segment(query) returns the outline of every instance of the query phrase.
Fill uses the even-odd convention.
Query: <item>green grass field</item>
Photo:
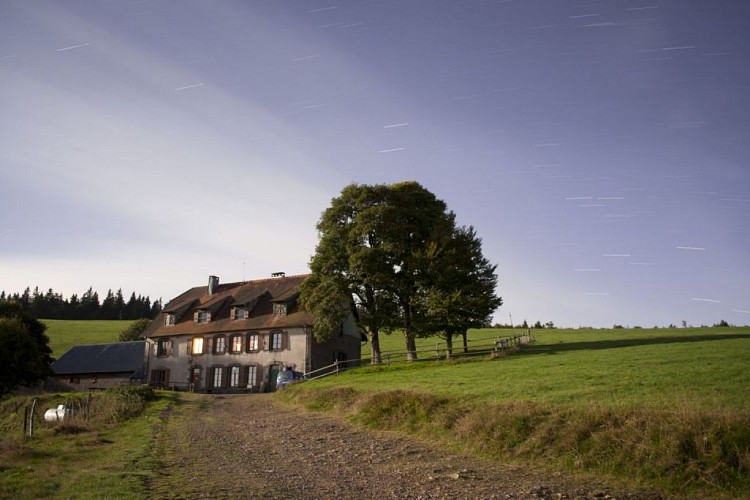
[[[533,330],[535,342],[514,355],[489,362],[428,362],[363,368],[315,382],[317,387],[346,385],[359,390],[406,389],[493,403],[509,401],[549,402],[556,404],[644,405],[657,408],[687,403],[708,408],[725,407],[737,410],[750,408],[747,396],[750,392],[750,328],[698,328],[692,329],[543,330]],[[506,337],[520,331],[483,329],[470,332],[470,346],[483,345],[496,337]],[[383,351],[403,350],[401,335],[382,338]],[[417,347],[424,356],[435,356],[435,339],[421,339]],[[437,347],[444,355],[444,345]],[[454,344],[454,353],[461,350]]]
[[[53,320],[43,319],[42,321],[47,327],[46,333],[50,340],[50,346],[53,352],[53,357],[58,358],[74,345],[96,344],[114,342],[118,340],[119,333],[126,329],[134,321],[99,321]]]

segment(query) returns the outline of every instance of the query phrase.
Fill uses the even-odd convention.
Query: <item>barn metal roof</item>
[[[51,364],[52,372],[58,375],[96,373],[132,373],[136,375],[142,375],[144,369],[146,341],[133,341],[104,344],[78,345],[71,348],[56,361]]]

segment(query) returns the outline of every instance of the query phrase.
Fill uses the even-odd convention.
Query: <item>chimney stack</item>
[[[210,277],[209,275],[208,288],[208,295],[212,295],[217,291],[219,283],[219,277],[211,275]]]

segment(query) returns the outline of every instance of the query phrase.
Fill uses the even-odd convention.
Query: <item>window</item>
[[[204,339],[201,337],[196,337],[191,340],[190,348],[191,348],[190,352],[194,355],[199,355],[203,354],[204,344]]]
[[[247,337],[247,351],[250,352],[258,351],[259,349],[259,335],[257,334],[249,334]]]
[[[165,325],[168,326],[174,326],[175,324],[175,315],[172,313],[167,313],[165,317]]]
[[[235,387],[233,388],[239,387],[240,383],[240,367],[238,366],[232,366],[230,370],[230,387]]]
[[[273,306],[273,316],[276,317],[281,317],[286,316],[287,310],[286,304],[284,303],[274,303]]]
[[[199,323],[205,323],[210,321],[210,314],[208,311],[204,310],[198,310],[196,314],[196,321]]]
[[[281,332],[275,332],[271,334],[271,350],[277,351],[278,350],[282,350],[283,342],[283,333]]]
[[[251,388],[255,386],[257,381],[258,366],[254,365],[249,365],[251,366],[247,366],[247,388]]]
[[[159,357],[169,356],[171,353],[171,341],[168,339],[158,339],[156,346],[156,356]]]
[[[242,336],[240,335],[235,335],[231,337],[231,352],[236,354],[237,353],[241,353],[242,351]]]
[[[213,370],[213,381],[212,387],[222,387],[223,371],[223,367],[215,367]]]
[[[169,383],[169,369],[155,369],[151,371],[150,384],[154,386],[161,387],[167,387]]]
[[[236,320],[240,320],[247,319],[248,317],[248,312],[246,308],[242,307],[235,307],[237,308],[233,308],[233,319]]]
[[[226,350],[226,337],[222,336],[218,336],[214,338],[214,354],[224,354]]]

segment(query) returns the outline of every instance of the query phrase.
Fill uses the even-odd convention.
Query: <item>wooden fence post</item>
[[[29,423],[29,436],[33,436],[34,430],[34,422],[35,410],[37,402],[37,399],[34,399],[32,403],[30,414]]]

